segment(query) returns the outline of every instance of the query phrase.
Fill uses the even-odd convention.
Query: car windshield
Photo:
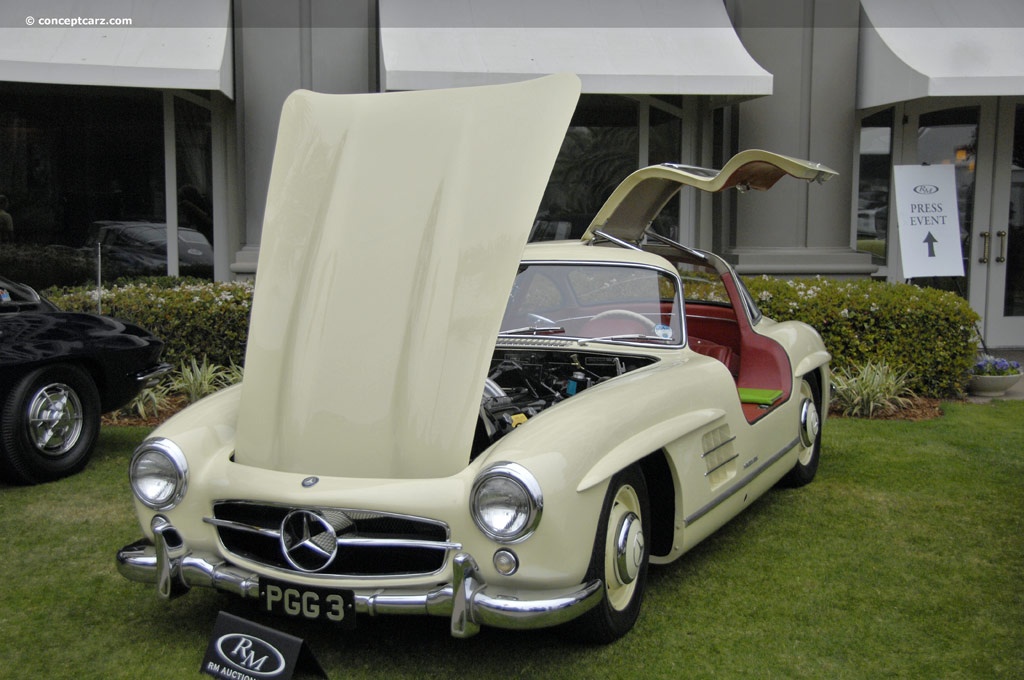
[[[511,293],[501,328],[502,335],[556,335],[579,339],[678,345],[683,341],[680,300],[676,277],[662,270],[639,266],[579,263],[524,263],[520,269]]]

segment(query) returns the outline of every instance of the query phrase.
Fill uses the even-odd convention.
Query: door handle
[[[988,264],[990,253],[990,244],[991,234],[987,230],[979,234],[983,241],[983,253],[978,261],[982,264]]]
[[[1001,230],[996,233],[1000,240],[1000,253],[996,260],[997,263],[1004,263],[1006,260],[1006,243],[1007,231]]]

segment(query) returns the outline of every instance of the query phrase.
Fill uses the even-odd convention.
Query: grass
[[[615,645],[593,648],[568,642],[555,631],[515,633],[487,629],[469,641],[449,638],[446,620],[419,617],[363,618],[352,632],[262,616],[240,601],[202,588],[166,604],[150,588],[121,579],[112,563],[115,550],[138,536],[126,482],[126,457],[146,432],[145,428],[105,427],[95,460],[84,473],[57,483],[31,488],[0,487],[0,677],[173,678],[196,676],[218,611],[225,610],[304,638],[332,678],[417,678],[425,675],[516,678],[1021,678],[1024,673],[1024,402],[994,402],[987,405],[949,404],[942,419],[920,422],[832,419],[826,428],[824,457],[815,483],[801,490],[771,492],[724,529],[672,565],[652,568],[648,593],[637,629]]]

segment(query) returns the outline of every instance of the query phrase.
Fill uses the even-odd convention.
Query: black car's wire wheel
[[[636,465],[617,473],[610,482],[603,506],[589,568],[584,581],[600,578],[605,586],[605,596],[601,602],[573,623],[572,632],[578,637],[590,642],[609,643],[621,637],[633,627],[639,614],[646,584],[650,550],[649,543],[650,511],[647,487],[642,473]]]
[[[68,364],[58,364],[37,369],[18,380],[3,402],[0,414],[0,455],[0,477],[11,483],[30,484],[54,480],[80,471],[87,463],[99,431],[100,402],[98,391],[91,377],[81,368]]]

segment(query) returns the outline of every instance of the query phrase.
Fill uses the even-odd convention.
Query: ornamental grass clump
[[[832,376],[833,386],[833,408],[845,416],[870,418],[891,415],[911,405],[915,397],[914,392],[908,387],[909,371],[897,371],[882,363],[869,362],[858,368],[837,370]]]
[[[206,396],[231,385],[240,380],[242,371],[234,365],[230,368],[210,363],[205,355],[200,363],[193,356],[188,362],[182,361],[178,369],[172,376],[171,389],[175,392],[184,396],[189,403],[193,403]]]

